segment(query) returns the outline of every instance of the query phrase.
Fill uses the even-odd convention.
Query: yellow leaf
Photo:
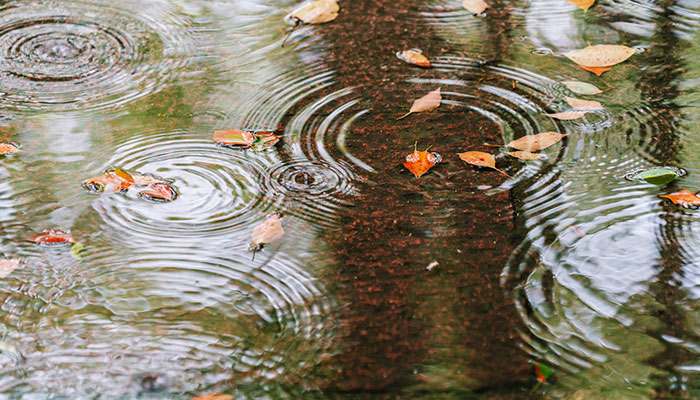
[[[626,60],[637,52],[635,49],[622,45],[595,45],[581,49],[575,50],[562,54],[577,64],[591,68],[597,68],[613,66]]]
[[[508,176],[505,172],[495,167],[495,158],[491,154],[483,152],[477,151],[470,151],[468,152],[458,153],[457,155],[464,161],[469,164],[477,166],[487,167],[495,170],[507,176]]]
[[[547,158],[546,154],[540,153],[534,153],[526,151],[514,151],[512,152],[507,152],[507,154],[513,157],[524,160],[531,160]]]
[[[595,0],[565,0],[572,4],[581,9],[585,12],[594,4]]]
[[[578,110],[587,111],[601,110],[604,109],[600,102],[596,101],[578,99],[567,97],[565,97],[568,104],[572,107]]]
[[[408,113],[396,119],[402,119],[412,113],[419,112],[427,111],[431,111],[439,107],[442,97],[441,98],[440,88],[430,92],[426,95],[414,101]]]
[[[471,12],[475,14],[480,14],[484,12],[488,7],[488,5],[485,1],[481,0],[463,0],[462,4],[464,8]]]
[[[313,0],[303,5],[292,13],[292,17],[296,18],[308,24],[318,24],[332,21],[338,17],[339,6],[336,0]]]
[[[522,137],[507,144],[507,146],[520,150],[532,152],[547,148],[560,141],[564,137],[568,135],[555,132],[543,132],[533,135],[529,135]]]
[[[573,111],[569,110],[571,111],[567,111],[559,113],[548,113],[542,114],[556,119],[563,120],[572,120],[580,118],[588,112],[589,111]]]

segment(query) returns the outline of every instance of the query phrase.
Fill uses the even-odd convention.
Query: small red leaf
[[[165,183],[160,183],[156,182],[158,183],[153,183],[147,188],[139,192],[140,196],[149,200],[158,201],[171,201],[175,199],[177,195],[175,190],[169,185]]]
[[[59,230],[52,229],[35,235],[31,237],[26,239],[27,241],[39,244],[67,243],[76,243],[76,240],[69,234],[63,231]]]
[[[435,154],[424,151],[420,151],[414,150],[414,152],[410,154],[406,157],[406,162],[402,164],[414,174],[416,178],[420,178],[424,174],[438,162],[441,160]]]

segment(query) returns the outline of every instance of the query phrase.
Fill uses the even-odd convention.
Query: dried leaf
[[[59,230],[52,229],[35,235],[25,240],[38,244],[42,244],[65,243],[67,242],[72,243],[76,243],[76,240],[69,234],[63,231]]]
[[[293,12],[292,12],[291,16],[298,19],[307,24],[318,24],[332,21],[338,17],[339,6],[336,0],[313,0],[307,3],[306,3]]]
[[[605,109],[600,102],[596,101],[578,99],[567,97],[565,98],[568,104],[572,107],[578,110],[589,111],[600,110]]]
[[[261,151],[269,148],[275,145],[279,141],[279,137],[271,132],[265,131],[260,131],[255,133],[255,138],[251,148],[256,151]]]
[[[609,67],[588,67],[583,65],[579,65],[579,67],[580,67],[599,76],[603,73],[610,70],[613,67],[607,66]]]
[[[485,1],[481,0],[463,0],[462,4],[464,8],[471,12],[475,14],[480,14],[484,12],[488,7],[488,5]]]
[[[88,179],[82,183],[84,187],[93,192],[99,192],[108,194],[115,193],[131,188],[135,184],[132,176],[127,172],[121,169],[108,170],[104,175]]]
[[[565,0],[572,4],[581,9],[585,12],[594,4],[595,0]]]
[[[439,107],[442,97],[441,98],[440,88],[430,92],[426,95],[414,101],[414,102],[409,111],[409,112],[398,118],[399,120],[404,118],[410,114],[416,112],[431,111]]]
[[[542,159],[547,158],[547,155],[546,155],[542,153],[534,153],[526,151],[514,151],[505,153],[513,157],[524,160],[529,160]]]
[[[575,50],[562,54],[577,64],[588,67],[609,67],[623,62],[636,53],[635,49],[622,45],[595,45],[581,49]]]
[[[483,152],[477,151],[470,151],[457,154],[462,160],[471,165],[485,167],[493,169],[507,176],[508,176],[505,172],[495,167],[495,158],[491,154]]]
[[[424,56],[420,50],[416,49],[412,49],[399,52],[395,53],[399,59],[408,63],[416,65],[421,67],[428,68],[431,66],[430,61]]]
[[[253,245],[258,246],[265,243],[271,243],[281,238],[284,234],[279,214],[276,213],[271,215],[262,223],[254,228],[251,236]]]
[[[581,118],[581,117],[587,113],[587,111],[575,111],[569,110],[571,111],[567,111],[559,113],[548,113],[542,114],[556,119],[563,120],[572,120]]]
[[[164,202],[168,202],[173,200],[177,197],[177,193],[171,186],[166,183],[153,183],[147,188],[139,192],[139,196],[148,200],[155,201]]]
[[[233,396],[226,394],[207,394],[205,395],[204,395],[192,398],[191,400],[233,400]]]
[[[591,84],[585,82],[575,81],[563,81],[562,84],[564,84],[568,89],[577,94],[586,95],[593,95],[598,94],[603,92],[595,86]]]
[[[168,181],[166,180],[150,174],[144,174],[132,173],[131,176],[136,186],[148,186],[155,183],[168,183]]]
[[[7,276],[14,271],[21,261],[21,259],[0,259],[0,278],[3,278]]]
[[[416,178],[419,178],[437,163],[441,161],[440,157],[435,153],[430,153],[427,151],[418,151],[414,148],[414,152],[406,156],[406,161],[403,165],[413,173]]]
[[[255,135],[251,132],[234,129],[228,130],[220,130],[214,132],[214,139],[217,143],[228,146],[235,146],[248,147],[252,145],[255,139]]]
[[[527,135],[511,142],[506,145],[520,150],[532,152],[547,148],[560,141],[564,137],[568,135],[555,132],[543,132],[533,135]]]
[[[22,151],[18,148],[18,146],[13,143],[9,142],[5,142],[7,143],[0,143],[0,155],[9,154],[18,152]]]
[[[682,190],[682,191],[669,194],[670,195],[662,195],[659,197],[667,198],[671,200],[674,204],[678,204],[685,207],[694,206],[700,206],[700,197],[693,193],[687,190]]]

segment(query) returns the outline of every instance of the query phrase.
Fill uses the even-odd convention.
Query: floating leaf
[[[471,165],[485,167],[493,169],[507,176],[508,176],[505,172],[495,167],[495,158],[491,154],[483,152],[477,151],[470,151],[457,154],[462,160]]]
[[[234,129],[228,130],[220,130],[214,132],[214,139],[217,143],[228,146],[235,146],[248,147],[252,145],[255,139],[255,135],[251,132]]]
[[[430,153],[427,151],[418,151],[414,147],[414,152],[406,156],[406,161],[403,165],[413,173],[416,178],[419,178],[437,163],[441,161],[440,156],[435,153]]]
[[[85,246],[81,243],[77,242],[76,243],[72,245],[70,249],[70,253],[74,258],[79,260],[82,259],[82,252]]]
[[[291,13],[291,16],[308,24],[318,24],[332,21],[338,17],[339,6],[336,0],[313,0],[306,3]]]
[[[271,243],[281,238],[284,234],[279,214],[276,213],[271,215],[261,224],[254,228],[251,236],[252,238],[252,244],[256,247],[265,243]]]
[[[442,97],[441,98],[440,88],[430,92],[426,95],[416,100],[415,100],[408,113],[405,114],[397,119],[399,120],[404,118],[410,114],[416,112],[431,111],[439,107]]]
[[[66,232],[59,230],[52,229],[35,235],[25,240],[39,244],[69,243],[76,243],[76,241],[71,235]]]
[[[539,363],[535,365],[535,367],[537,378],[537,380],[541,383],[543,383],[552,375],[553,371],[551,368],[543,364]]]
[[[168,181],[166,180],[150,174],[142,174],[132,173],[131,175],[136,186],[148,186],[155,183],[168,183]]]
[[[676,172],[670,169],[664,168],[654,168],[639,173],[633,176],[632,175],[632,179],[643,180],[650,183],[660,185],[664,185],[676,179],[678,176]]]
[[[475,14],[480,14],[484,12],[488,7],[488,5],[485,1],[481,0],[463,0],[462,4],[464,8],[471,12]]]
[[[399,59],[408,63],[422,67],[427,68],[431,67],[430,61],[424,56],[420,50],[416,49],[412,49],[399,52],[395,53]]]
[[[526,151],[514,151],[505,153],[513,157],[524,160],[529,160],[542,159],[547,158],[547,155],[546,155],[542,153],[534,153]]]
[[[113,170],[109,170],[103,175],[89,179],[83,182],[83,186],[93,192],[99,192],[108,194],[115,193],[131,188],[134,184],[134,178],[127,172],[120,169],[115,169]]]
[[[269,148],[275,145],[279,141],[279,137],[271,132],[265,131],[260,131],[255,133],[255,140],[251,146],[253,150],[257,151],[261,151]]]
[[[595,0],[565,0],[572,4],[581,9],[585,12],[594,4]]]
[[[0,278],[3,278],[7,276],[14,271],[21,261],[21,259],[0,259]]]
[[[207,394],[205,395],[204,395],[192,398],[191,400],[233,400],[233,396],[226,394]]]
[[[593,95],[598,94],[603,92],[595,86],[591,84],[585,82],[575,81],[563,81],[562,84],[564,84],[568,89],[577,94],[584,95]]]
[[[682,191],[669,194],[670,195],[661,195],[660,197],[668,198],[674,203],[683,206],[687,207],[694,206],[700,206],[700,197],[693,193],[687,190],[682,190]]]
[[[590,46],[583,49],[574,50],[562,54],[577,64],[582,66],[599,68],[604,67],[609,67],[623,62],[636,53],[635,49],[622,45],[596,45]]]
[[[609,67],[588,67],[583,65],[579,65],[579,67],[580,67],[599,76],[603,73],[610,70],[613,67],[607,66]]]
[[[569,105],[577,110],[590,111],[600,110],[604,109],[600,102],[596,101],[576,99],[575,98],[565,97],[566,100]]]
[[[564,137],[568,135],[555,132],[544,132],[533,135],[529,135],[522,137],[507,144],[507,146],[520,150],[532,152],[547,148],[560,141]]]
[[[556,119],[563,120],[572,120],[581,118],[581,117],[587,113],[587,111],[564,111],[566,112],[556,113],[548,113],[542,114]]]
[[[155,201],[164,202],[168,202],[174,200],[177,196],[176,192],[169,184],[165,183],[153,183],[147,188],[139,192],[139,196],[148,200]]]
[[[0,143],[0,155],[16,153],[21,151],[18,147],[18,146],[13,143],[9,142],[5,142],[7,143]]]

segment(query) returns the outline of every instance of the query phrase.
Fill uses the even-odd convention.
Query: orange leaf
[[[414,101],[414,102],[409,111],[409,112],[398,118],[399,120],[404,118],[410,114],[416,112],[431,111],[439,107],[442,97],[441,98],[440,88],[430,92],[426,95]]]
[[[191,400],[233,400],[233,396],[226,394],[207,394],[205,395],[204,395],[192,398]]]
[[[140,196],[149,200],[158,201],[171,201],[175,199],[177,195],[175,190],[171,186],[166,183],[155,182],[149,185],[149,187],[139,192]]]
[[[220,130],[214,132],[214,140],[218,143],[229,146],[238,146],[247,147],[252,145],[255,139],[255,135],[251,132],[234,129],[228,130]]]
[[[8,142],[6,143],[0,143],[0,155],[15,153],[20,151],[20,150],[14,143]]]
[[[599,76],[603,73],[611,69],[612,68],[611,66],[603,67],[590,67],[579,64],[580,67]]]
[[[284,234],[279,214],[274,213],[270,216],[262,223],[254,228],[251,236],[252,238],[252,243],[257,246],[266,243],[271,243],[281,238]]]
[[[572,120],[580,118],[588,112],[586,111],[564,111],[566,112],[556,113],[546,113],[542,115],[561,120]]]
[[[674,204],[678,204],[685,207],[692,206],[700,206],[700,197],[693,193],[687,190],[682,190],[682,191],[669,194],[670,195],[662,195],[659,197],[669,198]]]
[[[406,161],[403,165],[413,173],[416,178],[420,178],[424,174],[438,162],[440,161],[438,157],[434,154],[427,151],[420,151],[414,150],[414,152],[410,154],[406,157]]]
[[[396,54],[399,59],[408,63],[416,65],[422,67],[428,68],[431,66],[429,60],[424,56],[420,50],[414,49],[409,49],[411,50],[406,50],[402,52],[397,52]]]
[[[491,154],[483,152],[477,151],[470,151],[468,152],[460,153],[456,154],[464,161],[469,164],[477,166],[487,167],[495,170],[507,176],[508,176],[505,172],[495,167],[495,158]]]
[[[63,231],[52,229],[35,235],[25,240],[39,244],[64,243],[68,242],[71,243],[76,243],[76,240],[69,234]]]
[[[116,170],[109,171],[100,176],[89,179],[82,183],[87,189],[93,192],[112,193],[116,193],[131,188],[134,184],[134,180],[129,173],[120,169],[114,169]]]
[[[564,137],[568,135],[555,132],[544,132],[533,135],[527,135],[511,142],[507,144],[507,146],[526,151],[532,152],[544,149],[560,141]]]
[[[21,261],[21,259],[0,259],[0,278],[6,277],[7,276],[14,271]]]
[[[578,110],[587,111],[592,111],[605,109],[604,108],[601,103],[597,101],[585,100],[567,97],[565,97],[568,104],[572,107]]]

